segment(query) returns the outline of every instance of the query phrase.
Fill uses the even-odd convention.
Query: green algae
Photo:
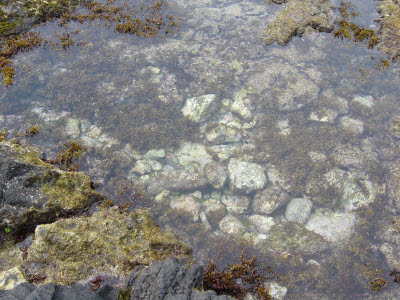
[[[99,199],[100,199],[100,195],[91,189],[91,181],[89,177],[81,173],[58,171],[48,171],[47,173],[33,179],[34,183],[40,185],[40,192],[49,198],[49,202],[48,203],[49,207],[59,208],[67,210],[74,210],[86,207],[90,204]]]
[[[155,225],[149,215],[144,211],[139,210],[124,214],[117,206],[94,213],[91,217],[86,216],[73,219],[60,220],[54,223],[38,226],[35,232],[35,239],[29,250],[27,262],[39,265],[39,272],[47,276],[46,282],[54,282],[62,284],[70,284],[100,272],[105,272],[113,276],[125,276],[138,265],[147,265],[156,260],[162,260],[171,255],[183,258],[189,258],[191,251],[187,246],[170,234],[164,233]]]
[[[15,245],[14,241],[3,241],[0,245],[0,272],[8,270],[14,267],[19,265],[22,261],[21,252],[19,248]]]

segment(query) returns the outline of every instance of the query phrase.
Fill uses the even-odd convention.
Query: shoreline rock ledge
[[[163,299],[232,300],[230,296],[217,296],[215,291],[203,291],[203,266],[193,262],[191,249],[169,232],[164,232],[156,225],[147,211],[138,209],[129,212],[116,206],[105,208],[97,207],[97,211],[90,215],[83,214],[68,218],[65,212],[80,212],[95,202],[106,199],[91,188],[90,178],[82,173],[63,171],[39,159],[40,153],[35,149],[12,140],[0,143],[0,184],[3,192],[0,196],[0,300],[19,299],[56,300],[93,299],[131,299],[144,300]],[[27,233],[27,238],[21,242],[20,231]]]

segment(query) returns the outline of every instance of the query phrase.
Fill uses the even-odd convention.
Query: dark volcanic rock
[[[11,290],[0,290],[0,300],[23,300],[74,300],[99,300],[118,299],[119,290],[109,285],[104,285],[95,292],[91,290],[88,286],[77,284],[71,287],[59,285],[52,283],[36,286],[33,284],[23,283]]]
[[[185,261],[173,258],[169,258],[163,261],[155,262],[147,267],[139,267],[130,273],[126,279],[124,288],[120,290],[107,284],[102,285],[96,292],[92,291],[88,285],[76,284],[70,287],[52,283],[36,286],[34,284],[24,283],[20,284],[12,290],[0,290],[0,300],[22,299],[49,300],[114,300],[121,299],[140,300],[234,300],[229,296],[223,295],[219,296],[213,291],[202,291],[203,279],[203,269],[200,265],[192,264],[187,268]]]
[[[81,209],[86,207],[95,201],[104,199],[100,194],[92,190],[90,178],[82,173],[63,171],[49,164],[45,163],[39,159],[40,155],[37,151],[29,147],[3,142],[0,147],[0,231],[4,233],[4,228],[18,229],[22,226],[26,225],[30,226],[45,222],[63,214]]]
[[[234,299],[228,296],[217,296],[214,291],[210,291],[202,292],[203,272],[203,268],[197,264],[193,264],[187,267],[185,261],[173,258],[169,258],[161,262],[156,262],[148,267],[140,267],[131,272],[126,281],[126,286],[131,292],[131,300],[190,300],[205,300],[212,299],[225,300]]]

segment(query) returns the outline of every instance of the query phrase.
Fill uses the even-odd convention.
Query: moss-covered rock
[[[379,35],[380,43],[378,47],[383,52],[389,57],[395,60],[399,58],[400,52],[400,2],[397,0],[381,0],[378,5],[378,10],[380,14],[380,20],[379,18],[380,28],[378,33]]]
[[[89,177],[79,172],[69,172],[63,171],[50,164],[43,162],[40,158],[40,153],[36,150],[25,145],[13,144],[9,142],[2,142],[0,145],[0,185],[2,189],[2,193],[0,199],[0,235],[10,233],[17,230],[22,230],[26,226],[33,226],[37,224],[48,222],[56,217],[85,208],[95,202],[104,199],[101,195],[93,190],[91,186],[91,181]]]
[[[330,32],[334,29],[330,18],[332,3],[330,0],[288,0],[285,8],[277,13],[274,20],[270,22],[264,32],[262,39],[263,42],[268,45],[276,42],[281,45],[285,45],[290,41],[293,36],[302,36],[306,31],[313,30],[324,32]],[[277,3],[281,3],[284,1],[280,1]]]
[[[113,276],[121,276],[126,275],[134,268],[139,265],[147,265],[156,260],[162,260],[171,255],[188,258],[191,249],[170,234],[164,233],[156,226],[146,211],[139,210],[129,213],[122,212],[119,208],[113,207],[94,213],[91,217],[84,216],[72,219],[63,219],[51,224],[41,225],[36,228],[34,243],[30,246],[26,264],[30,266],[34,265],[37,273],[47,275],[46,282],[54,282],[64,284],[71,284],[79,280],[101,273],[107,273]]]

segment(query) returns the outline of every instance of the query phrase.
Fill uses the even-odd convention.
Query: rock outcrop
[[[334,29],[330,18],[332,3],[330,0],[288,0],[285,8],[278,12],[274,19],[267,26],[264,32],[262,39],[263,42],[268,45],[276,42],[280,45],[286,45],[291,40],[293,36],[302,36],[307,31],[311,30],[323,32],[330,32]],[[279,1],[281,4],[283,1]]]
[[[114,287],[108,283],[101,284],[96,291],[92,291],[90,284],[75,284],[69,287],[52,283],[36,286],[33,284],[23,283],[11,290],[0,290],[0,300],[17,299],[56,300],[76,300],[80,299],[95,300],[114,300],[119,299],[142,300],[170,300],[174,299],[201,300],[233,300],[234,298],[224,295],[218,296],[213,290],[203,291],[203,268],[197,264],[188,265],[184,260],[180,260],[173,258],[169,258],[163,261],[155,262],[147,267],[142,266],[137,268],[127,276],[124,285],[121,289]]]
[[[18,230],[25,226],[33,226],[59,217],[86,207],[93,203],[105,199],[99,193],[93,190],[90,178],[82,173],[78,172],[69,172],[61,170],[54,166],[44,162],[40,159],[41,154],[33,148],[3,141],[0,145],[0,186],[1,190],[0,199],[0,235],[7,230],[11,231]]]

